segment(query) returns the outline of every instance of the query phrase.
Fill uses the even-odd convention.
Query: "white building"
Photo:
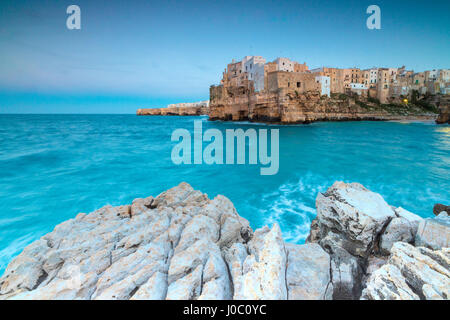
[[[266,61],[263,57],[259,56],[245,56],[242,61],[242,65],[243,72],[247,72],[248,76],[248,80],[254,81],[254,87],[256,92],[264,90],[264,66]]]
[[[316,82],[321,84],[321,95],[327,95],[329,98],[330,96],[330,77],[326,76],[316,76],[315,78]]]
[[[428,71],[428,80],[430,81],[434,81],[438,79],[439,77],[440,70],[433,69],[433,70]]]
[[[450,82],[450,69],[440,69],[439,72],[439,79],[444,82]]]
[[[350,83],[349,86],[350,91],[353,92],[358,93],[356,94],[361,95],[363,92],[368,90],[368,87],[363,84],[359,83]]]
[[[283,71],[294,72],[294,61],[292,61],[288,58],[278,58],[274,61],[277,65],[277,70],[279,71]]]
[[[377,82],[378,68],[373,68],[368,70],[369,72],[369,81],[370,85],[376,85]]]

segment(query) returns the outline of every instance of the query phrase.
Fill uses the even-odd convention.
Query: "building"
[[[344,92],[350,89],[350,84],[353,83],[360,83],[361,79],[361,70],[357,68],[344,68],[346,69],[342,69],[342,74],[340,75],[342,83],[343,83],[343,88]]]
[[[440,69],[438,78],[440,93],[443,94],[450,94],[450,70],[448,69]]]
[[[305,63],[301,64],[284,57],[280,57],[269,63],[262,56],[245,56],[241,61],[237,62],[233,60],[224,71],[221,83],[225,91],[232,96],[245,92],[250,95],[255,94],[275,94],[279,96],[297,94],[313,91],[317,94],[329,96],[333,93],[355,93],[359,95],[366,95],[377,99],[382,103],[390,103],[411,95],[412,91],[416,90],[421,94],[450,94],[450,69],[436,69],[415,73],[411,70],[406,70],[405,66],[398,68],[373,68],[362,70],[358,68],[337,68],[323,67],[310,70]],[[218,95],[221,89],[216,89]]]
[[[368,88],[365,84],[359,83],[351,83],[350,82],[348,91],[351,92],[355,93],[361,96],[367,96],[368,94]]]
[[[330,77],[326,76],[315,76],[315,78],[316,82],[320,84],[321,89],[320,94],[323,95],[330,97]]]
[[[237,62],[234,60],[229,64],[228,64],[223,76],[222,83],[231,86],[237,87],[242,86],[247,76],[246,74],[242,73],[242,61]]]
[[[298,72],[276,71],[268,73],[268,89],[267,87],[269,93],[282,93],[282,95],[291,93],[292,94],[299,94],[304,93],[308,91],[314,91],[321,92],[321,86],[320,82],[316,81],[315,77],[312,73]]]
[[[295,62],[294,63],[294,72],[306,72],[308,71],[308,67],[305,62],[302,64]]]
[[[265,83],[264,82],[264,68],[266,60],[260,56],[245,56],[242,61],[242,71],[247,73],[247,79],[253,81],[254,81],[254,87],[256,92],[263,91]]]
[[[321,76],[326,76],[330,78],[330,92],[333,93],[344,93],[343,74],[342,69],[325,67],[321,67],[323,68],[318,68],[310,70],[311,73]]]
[[[377,99],[382,103],[387,103],[387,100],[389,96],[389,88],[391,81],[391,70],[388,68],[380,68],[378,69],[377,80],[378,80],[377,87]]]
[[[294,72],[294,68],[295,62],[290,60],[289,58],[278,58],[273,62],[275,62],[277,66],[277,70],[280,71]]]
[[[425,94],[427,90],[426,85],[425,76],[425,72],[417,72],[419,73],[414,73],[412,76],[412,82],[411,89],[414,90],[418,91],[421,94]]]
[[[370,69],[362,70],[361,73],[361,83],[363,83],[366,87],[371,88],[376,88],[377,84],[378,69],[376,68],[372,68]]]

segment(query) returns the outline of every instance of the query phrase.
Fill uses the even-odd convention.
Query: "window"
[[[297,82],[297,88],[300,88],[301,84],[301,82]]]
[[[290,87],[290,82],[288,82],[288,87]]]

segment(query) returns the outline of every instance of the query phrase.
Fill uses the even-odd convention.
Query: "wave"
[[[309,233],[311,222],[316,217],[315,198],[319,192],[324,192],[337,179],[326,178],[320,175],[309,172],[304,175],[280,185],[277,190],[267,193],[262,196],[263,208],[259,210],[260,217],[263,217],[263,224],[272,225],[274,222],[279,224],[283,233],[284,241],[300,244],[304,243]]]

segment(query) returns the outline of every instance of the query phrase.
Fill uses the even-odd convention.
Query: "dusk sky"
[[[121,1],[73,0],[69,1],[15,0],[1,0],[0,8],[0,113],[134,113],[138,107],[162,107],[169,103],[198,101],[208,99],[210,85],[219,83],[222,71],[233,58],[240,59],[246,55],[260,55],[270,61],[280,56],[290,58],[314,68],[322,66],[339,67],[405,67],[418,71],[450,67],[450,1],[360,1],[265,1],[212,1]],[[66,26],[66,7],[76,3],[81,9],[81,30],[69,30]],[[381,30],[368,30],[366,9],[371,3],[381,7]]]

